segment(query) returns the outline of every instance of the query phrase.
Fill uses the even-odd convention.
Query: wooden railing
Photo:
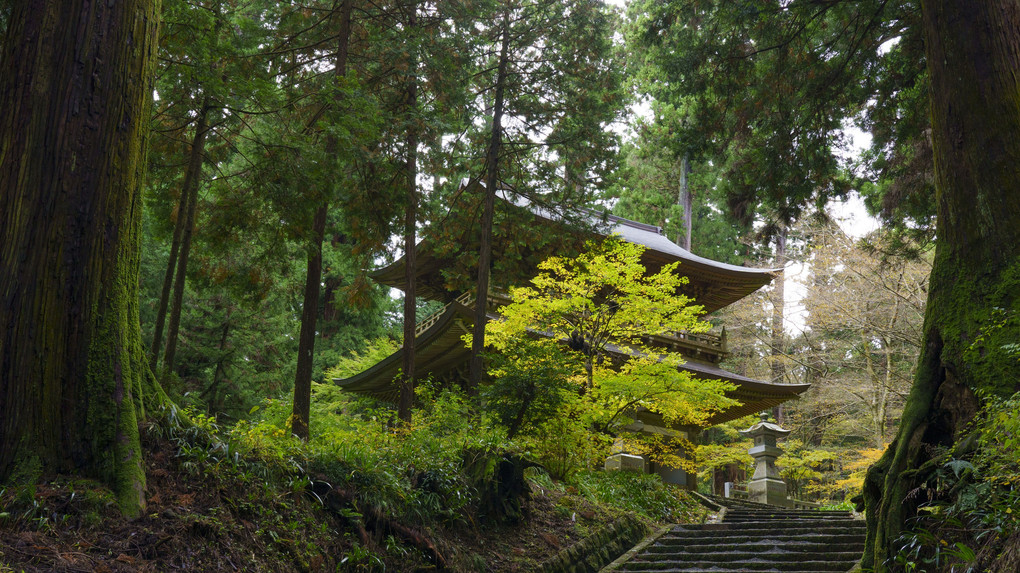
[[[453,302],[449,303],[439,310],[429,315],[416,323],[415,336],[419,336],[438,321],[442,317],[452,304],[457,303],[469,307],[473,307],[474,303],[473,293],[469,292],[465,292],[456,298]]]
[[[676,332],[669,334],[649,336],[648,341],[652,346],[664,348],[686,355],[716,363],[722,360],[728,353],[725,334],[719,335],[704,333]]]

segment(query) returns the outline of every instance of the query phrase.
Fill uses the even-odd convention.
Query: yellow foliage
[[[588,251],[573,259],[553,257],[539,264],[540,273],[529,286],[511,289],[512,303],[502,308],[502,320],[490,322],[486,328],[486,343],[500,351],[514,353],[510,362],[492,374],[505,377],[509,368],[519,371],[536,371],[537,362],[557,356],[576,365],[577,376],[571,377],[588,408],[586,413],[593,425],[605,431],[628,422],[623,414],[642,407],[661,413],[668,424],[704,425],[712,414],[738,403],[724,396],[733,386],[718,380],[694,380],[689,372],[678,369],[683,362],[681,355],[646,346],[647,336],[687,332],[705,332],[711,325],[698,319],[704,310],[677,291],[688,280],[677,273],[677,263],[664,266],[658,273],[649,275],[640,260],[644,248],[613,237],[600,244],[590,242]],[[557,348],[557,353],[534,351],[541,348]],[[527,337],[529,345],[519,343]]]

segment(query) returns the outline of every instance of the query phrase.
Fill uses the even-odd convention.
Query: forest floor
[[[143,439],[147,466],[147,510],[141,518],[121,518],[109,490],[80,479],[55,479],[43,485],[0,492],[0,573],[27,571],[108,572],[133,571],[429,571],[434,570],[512,572],[533,570],[541,563],[621,515],[592,503],[566,489],[557,492],[533,485],[527,520],[516,526],[486,526],[459,519],[445,526],[428,528],[358,513],[357,507],[331,508],[305,489],[268,484],[256,476],[219,471],[213,462],[196,463],[169,440],[151,435]]]

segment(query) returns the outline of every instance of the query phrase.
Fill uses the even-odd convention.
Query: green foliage
[[[1015,489],[1020,487],[1020,392],[1008,398],[993,396],[987,397],[976,424],[980,432],[978,442],[979,446],[974,458],[974,464],[982,469],[986,481],[996,486]]]
[[[972,432],[953,448],[938,451],[927,464],[927,479],[908,495],[924,500],[911,526],[897,541],[900,550],[895,559],[896,564],[908,570],[929,570],[932,566],[944,570],[953,566],[959,570],[978,570],[977,554],[994,555],[997,544],[1020,530],[1020,401],[1020,392],[1007,398],[991,396],[985,398],[981,410],[972,425]]]
[[[496,423],[507,429],[507,437],[512,440],[518,433],[533,434],[544,421],[557,416],[570,403],[577,400],[576,387],[569,381],[572,374],[570,361],[564,360],[561,349],[558,345],[543,344],[538,340],[526,336],[506,342],[499,352],[486,353],[489,375],[492,381],[482,389],[486,412],[495,418]]]
[[[661,523],[698,523],[704,521],[707,510],[676,486],[663,483],[658,475],[622,471],[614,472],[592,471],[580,471],[572,481],[583,496],[603,504],[614,506],[625,511],[641,514]]]
[[[573,365],[573,370],[558,370],[560,388],[571,382],[580,401],[574,413],[599,432],[613,433],[625,423],[626,413],[642,406],[662,414],[667,424],[703,424],[711,414],[734,403],[722,394],[732,386],[717,381],[693,380],[689,372],[677,370],[682,361],[681,355],[647,347],[646,337],[683,331],[704,332],[710,325],[696,320],[702,309],[677,292],[686,279],[678,274],[676,264],[665,265],[659,272],[648,276],[640,258],[643,247],[612,239],[600,244],[589,244],[588,251],[572,259],[553,257],[539,264],[539,275],[532,279],[531,286],[511,289],[512,303],[502,308],[502,319],[487,324],[487,341],[497,350],[509,349],[511,356],[497,373],[497,378],[511,375],[526,379],[532,370],[557,361]]]
[[[831,469],[838,457],[835,453],[824,449],[807,447],[800,440],[788,439],[783,444],[784,455],[777,464],[781,466],[781,474],[787,484],[789,496],[793,498],[804,499],[806,494],[812,491],[826,478],[825,471]]]
[[[552,478],[569,482],[578,471],[598,467],[609,453],[612,440],[610,436],[592,431],[589,420],[575,393],[564,404],[556,414],[545,419],[530,432],[518,438],[527,452],[546,469]]]
[[[699,482],[712,485],[714,472],[727,466],[734,464],[743,469],[746,475],[751,475],[753,471],[752,459],[747,452],[751,445],[751,440],[737,440],[724,443],[711,443],[698,445],[695,451],[699,471]]]

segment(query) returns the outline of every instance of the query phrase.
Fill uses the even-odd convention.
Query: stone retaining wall
[[[650,531],[649,526],[634,516],[628,515],[608,525],[603,527],[581,541],[560,551],[557,555],[543,564],[539,571],[543,573],[595,573],[642,540]]]

